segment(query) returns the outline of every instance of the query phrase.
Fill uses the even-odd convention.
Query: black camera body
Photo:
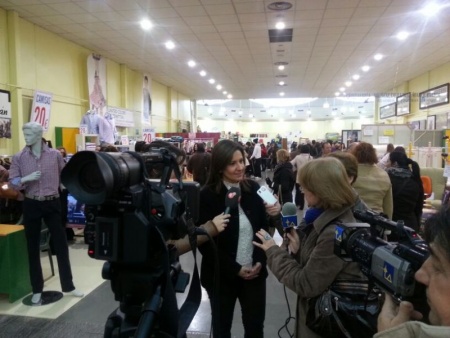
[[[379,287],[393,296],[397,301],[408,300],[422,304],[426,301],[424,287],[415,281],[414,275],[429,256],[428,246],[413,229],[399,224],[371,211],[355,211],[354,217],[366,223],[337,223],[335,230],[335,254],[345,260],[359,263],[363,273]],[[385,230],[391,230],[399,242],[387,242],[381,238]]]

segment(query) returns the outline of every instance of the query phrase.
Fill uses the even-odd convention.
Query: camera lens
[[[79,182],[82,189],[88,193],[97,193],[104,190],[105,186],[103,177],[96,162],[87,162],[84,166],[80,168],[79,177]]]

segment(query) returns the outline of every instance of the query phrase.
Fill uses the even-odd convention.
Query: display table
[[[0,293],[9,294],[9,301],[12,303],[30,293],[32,289],[31,287],[29,275],[29,267],[25,234],[23,226],[19,225],[0,224]]]

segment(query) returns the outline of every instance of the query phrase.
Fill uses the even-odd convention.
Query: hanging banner
[[[144,74],[143,79],[143,91],[142,89],[143,95],[142,116],[142,121],[146,123],[150,123],[150,117],[152,109],[151,88],[151,78],[146,74]]]
[[[106,110],[106,61],[101,55],[96,54],[92,54],[88,57],[87,64],[88,81],[89,95],[89,109],[94,111],[104,117]]]
[[[35,91],[34,96],[31,114],[30,122],[36,122],[43,126],[43,132],[47,132],[49,127],[49,123],[51,110],[52,97],[52,93],[43,92],[39,91]]]
[[[155,136],[155,129],[153,128],[144,128],[143,131],[143,141],[147,143],[151,143],[154,140]]]
[[[134,119],[134,115],[132,111],[130,111],[116,107],[109,107],[108,105],[107,109],[107,113],[111,114],[114,118],[116,127],[117,126],[124,127],[134,127],[135,125]]]
[[[0,138],[11,138],[11,115],[12,117],[11,108],[11,96],[9,91],[4,90],[0,90]]]

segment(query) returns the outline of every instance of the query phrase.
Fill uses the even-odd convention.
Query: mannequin
[[[25,148],[13,156],[12,163],[10,169],[9,181],[13,187],[26,191],[23,203],[23,221],[27,243],[29,263],[30,277],[33,293],[31,301],[35,305],[41,305],[41,297],[44,285],[40,257],[40,235],[42,219],[45,223],[51,234],[57,258],[62,291],[77,297],[84,297],[83,293],[75,289],[73,282],[65,231],[61,226],[61,207],[58,190],[60,183],[60,173],[64,166],[64,161],[59,151],[48,147],[42,138],[43,130],[42,126],[34,121],[24,124],[22,128],[26,144]]]

